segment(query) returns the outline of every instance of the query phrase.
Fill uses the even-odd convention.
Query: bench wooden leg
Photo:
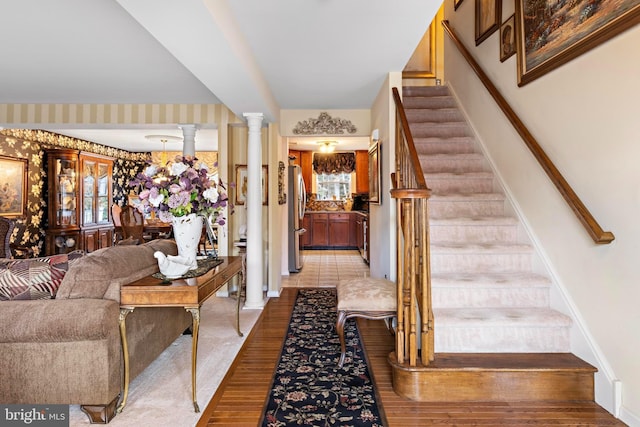
[[[341,348],[341,353],[338,365],[338,368],[342,368],[345,360],[346,352],[346,345],[344,335],[344,326],[347,316],[344,311],[339,311],[337,317],[336,328],[340,342]]]

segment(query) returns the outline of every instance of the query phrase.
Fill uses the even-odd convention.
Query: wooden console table
[[[129,357],[126,330],[126,316],[138,307],[184,307],[192,316],[192,395],[195,412],[200,412],[196,397],[196,370],[198,335],[200,318],[200,308],[202,304],[232,278],[239,274],[244,275],[242,257],[237,256],[221,257],[224,262],[203,275],[195,278],[173,280],[170,284],[166,284],[160,279],[149,276],[121,287],[119,325],[122,343],[124,366],[124,383],[123,398],[116,412],[121,412],[126,404],[129,388]],[[238,336],[243,336],[240,330],[239,317],[240,297],[237,298],[236,325]],[[244,281],[242,276],[239,287]]]

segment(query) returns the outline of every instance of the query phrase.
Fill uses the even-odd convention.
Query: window
[[[316,189],[317,195],[316,200],[343,200],[351,196],[351,189],[352,173],[346,173],[326,174],[322,174],[315,174],[316,182]]]

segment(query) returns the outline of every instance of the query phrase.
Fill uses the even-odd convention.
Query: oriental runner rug
[[[383,426],[382,417],[376,401],[376,396],[355,320],[350,318],[346,323],[344,330],[347,347],[346,360],[342,370],[337,367],[340,354],[340,342],[335,328],[336,316],[336,292],[334,288],[308,288],[299,290],[279,361],[277,365],[270,393],[267,399],[261,425],[265,427],[276,427],[302,425],[307,426]]]

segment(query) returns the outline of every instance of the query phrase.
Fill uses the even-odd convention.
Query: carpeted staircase
[[[433,300],[435,323],[435,351],[439,353],[534,353],[569,352],[571,318],[550,308],[550,279],[533,271],[534,249],[526,239],[517,218],[509,214],[508,203],[482,153],[476,144],[471,130],[446,86],[403,88],[403,103],[427,184],[433,190],[429,203]]]

